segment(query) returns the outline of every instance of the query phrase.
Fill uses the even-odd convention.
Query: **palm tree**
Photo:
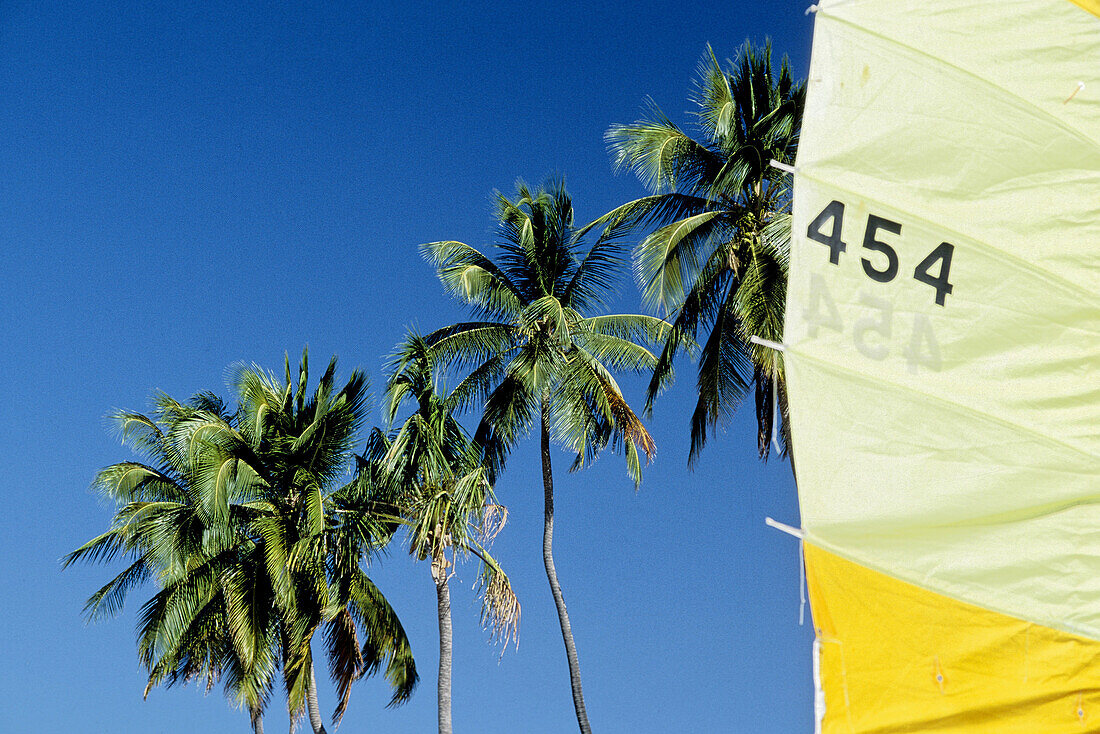
[[[156,400],[155,420],[136,413],[119,412],[113,417],[124,439],[147,456],[153,463],[123,462],[100,470],[93,485],[100,493],[120,505],[108,530],[63,558],[65,568],[77,561],[109,562],[121,554],[132,557],[129,566],[90,597],[84,609],[92,621],[120,613],[127,593],[152,578],[162,589],[143,606],[138,633],[139,658],[149,671],[146,696],[154,685],[204,680],[208,691],[220,679],[224,679],[226,696],[249,709],[253,732],[263,733],[262,715],[278,665],[275,649],[277,622],[271,612],[271,592],[262,575],[250,572],[258,560],[257,546],[245,533],[249,510],[231,496],[227,522],[216,526],[195,502],[199,492],[189,461],[189,453],[171,427],[181,417],[206,412],[226,416],[219,400],[200,394],[184,406],[162,394]]]
[[[630,168],[653,194],[622,205],[598,220],[611,240],[639,228],[652,229],[636,247],[633,256],[635,274],[646,304],[669,317],[674,327],[665,342],[648,391],[647,412],[669,376],[675,354],[685,348],[685,340],[710,329],[699,360],[697,404],[692,417],[690,464],[696,460],[709,432],[721,418],[725,422],[750,391],[755,391],[760,455],[766,459],[770,442],[776,441],[776,402],[785,410],[781,362],[773,351],[749,342],[750,335],[781,342],[790,232],[790,186],[784,174],[769,166],[770,160],[793,164],[804,101],[804,83],[794,81],[787,57],[783,57],[777,77],[773,72],[770,42],[759,48],[746,42],[736,60],[723,70],[708,45],[694,96],[700,139],[690,137],[653,105],[647,120],[611,127],[605,135],[617,169]]]
[[[351,683],[382,668],[395,692],[391,704],[407,700],[417,679],[407,638],[394,611],[360,567],[361,560],[388,540],[380,523],[359,517],[353,523],[337,514],[340,491],[332,489],[351,463],[353,441],[365,413],[366,377],[356,371],[343,388],[335,390],[335,359],[331,362],[313,394],[307,398],[308,360],[304,353],[295,386],[287,359],[285,384],[259,368],[239,368],[236,381],[240,406],[230,415],[212,395],[200,395],[185,407],[164,396],[158,402],[160,424],[143,416],[126,416],[127,425],[144,426],[164,438],[188,491],[176,496],[202,524],[186,537],[199,537],[201,545],[183,543],[170,559],[175,565],[161,591],[143,610],[140,650],[152,673],[173,681],[172,635],[189,633],[198,621],[210,628],[195,639],[215,641],[243,625],[256,630],[255,640],[268,645],[282,669],[292,717],[307,709],[314,732],[324,732],[317,701],[311,644],[314,632],[323,626],[331,672],[341,697],[333,719],[338,722],[348,703]],[[130,575],[121,576],[98,593],[116,605],[150,563],[145,546],[109,532],[82,547],[68,560],[108,558],[124,549],[138,556]],[[218,634],[216,608],[209,606],[216,588],[238,595],[225,598],[224,631]],[[118,481],[124,496],[148,467],[128,474],[125,466]],[[125,525],[136,508],[125,506],[116,519]],[[161,526],[150,526],[150,542],[158,542]],[[185,652],[183,672],[191,670],[193,653]],[[206,580],[217,575],[219,585]]]
[[[253,488],[257,495],[252,504],[258,514],[250,525],[263,542],[265,567],[281,618],[284,678],[291,715],[306,710],[315,734],[325,731],[319,710],[312,652],[313,633],[323,627],[331,674],[341,698],[332,718],[337,724],[347,708],[352,682],[383,668],[394,692],[391,705],[407,700],[418,680],[408,641],[395,612],[361,567],[361,560],[390,539],[378,534],[381,524],[362,517],[350,519],[338,513],[341,486],[353,458],[354,441],[366,414],[366,377],[356,370],[340,390],[335,383],[336,359],[332,359],[313,392],[307,396],[308,354],[303,352],[296,385],[287,358],[284,381],[256,366],[239,368],[235,381],[240,405],[235,423],[214,420],[191,427],[206,447],[201,473],[212,488],[224,477],[233,477]]]
[[[479,452],[452,412],[454,404],[451,396],[438,393],[428,345],[420,336],[408,335],[391,362],[391,375],[387,387],[386,417],[393,426],[402,405],[411,401],[415,407],[391,439],[376,431],[368,464],[375,476],[382,474],[386,479],[373,486],[391,485],[387,493],[375,495],[389,498],[394,518],[409,529],[410,553],[420,560],[430,560],[430,570],[437,592],[440,644],[438,688],[438,721],[440,734],[452,733],[451,700],[452,634],[449,583],[458,555],[474,555],[481,562],[480,587],[483,596],[482,621],[505,646],[517,633],[521,608],[505,573],[486,548],[503,526],[507,516],[505,508],[495,503],[487,469],[482,465]]]
[[[554,499],[550,447],[552,439],[575,454],[574,469],[583,467],[609,445],[624,452],[629,473],[637,487],[642,476],[638,447],[649,457],[655,449],[652,438],[623,396],[610,370],[652,371],[658,360],[640,341],[653,343],[667,337],[668,324],[657,318],[639,315],[585,315],[615,295],[615,273],[621,262],[617,244],[600,239],[585,253],[580,252],[585,229],[575,229],[572,203],[561,182],[552,181],[533,192],[519,183],[516,201],[497,194],[498,256],[495,262],[471,246],[455,241],[435,242],[421,246],[446,289],[470,306],[482,320],[453,324],[425,337],[432,363],[470,369],[447,398],[455,410],[483,405],[482,417],[474,438],[493,477],[502,469],[509,449],[536,424],[541,442],[544,501],[543,557],[565,644],[575,710],[581,732],[589,732],[575,644],[552,553]]]

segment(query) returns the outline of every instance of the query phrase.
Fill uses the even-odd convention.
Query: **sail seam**
[[[888,43],[910,51],[914,54],[938,63],[947,68],[953,69],[965,76],[976,80],[1000,93],[1002,97],[1012,100],[1019,106],[1035,115],[1049,120],[1075,137],[1080,139],[1100,151],[1100,140],[1094,139],[1083,131],[1074,127],[1055,115],[995,82],[961,66],[937,57],[927,52],[903,42],[895,38],[870,29],[844,17],[826,12],[819,12],[818,15],[863,32]]]
[[[1046,434],[1037,429],[993,415],[987,412],[973,408],[916,388],[884,378],[880,375],[874,375],[874,379],[869,375],[808,354],[794,345],[788,345],[787,350],[788,359],[792,355],[843,374],[862,382],[887,386],[897,390],[917,395],[940,404],[946,408],[963,415],[974,416],[995,424],[1027,434],[1039,442],[1061,447],[1092,460],[1099,459],[1100,455],[1066,441]]]
[[[1093,640],[1100,640],[1100,633],[1094,628],[1089,629],[1057,620],[1051,617],[1033,618],[1021,616],[1019,611],[1011,611],[1007,608],[966,598],[956,592],[949,591],[942,586],[928,583],[929,579],[925,576],[921,582],[902,571],[888,569],[884,566],[868,559],[863,558],[823,539],[810,528],[806,527],[807,543],[833,554],[847,561],[928,592],[934,593],[954,601],[1023,621]]]

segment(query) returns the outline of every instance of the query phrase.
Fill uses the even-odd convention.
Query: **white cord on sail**
[[[799,614],[799,627],[804,625],[805,608],[807,602],[806,595],[806,587],[804,545],[804,539],[799,538],[799,581],[800,601]]]
[[[770,517],[765,517],[765,524],[792,536],[799,540],[799,589],[800,593],[799,626],[804,625],[805,607],[807,602],[806,593],[806,585],[804,553],[804,531],[800,529],[775,520]]]
[[[825,699],[824,692],[821,681],[821,656],[822,648],[820,639],[816,637],[813,643],[813,661],[812,666],[813,674],[814,696],[814,734],[822,734],[822,724],[825,714]]]
[[[773,403],[772,440],[772,444],[776,452],[781,454],[782,450],[778,440],[779,432],[779,420],[778,397],[779,386],[778,381],[773,381]]]
[[[797,168],[788,164],[780,162],[772,158],[769,162],[770,166],[779,170],[792,174],[797,174]]]
[[[780,352],[785,352],[785,346],[779,343],[759,337],[755,335],[750,335],[749,340],[750,342],[757,345]]]

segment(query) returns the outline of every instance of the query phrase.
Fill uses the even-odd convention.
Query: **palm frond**
[[[67,568],[77,562],[107,563],[126,550],[128,537],[116,528],[112,529],[88,541],[75,550],[62,557],[62,569]]]
[[[455,241],[440,241],[421,245],[421,253],[436,269],[438,277],[446,290],[473,307],[477,312],[488,316],[507,317],[518,312],[524,303],[520,290],[498,266],[471,246]]]
[[[146,581],[150,575],[150,571],[143,558],[139,558],[108,583],[95,592],[86,602],[84,610],[86,617],[89,621],[97,621],[104,617],[117,615],[122,609],[125,598],[129,591]]]
[[[576,345],[591,355],[595,359],[611,370],[640,372],[654,369],[658,358],[647,348],[627,339],[611,335],[591,333],[580,333],[575,340]]]
[[[518,644],[518,634],[521,615],[521,606],[508,577],[494,558],[483,547],[478,547],[477,554],[482,561],[478,585],[478,592],[482,598],[481,619],[482,626],[488,630],[492,639],[501,643],[505,650],[510,642]]]
[[[514,356],[514,350],[508,349],[493,355],[475,368],[454,387],[445,399],[445,408],[459,413],[464,412],[482,404],[486,401],[494,388],[505,375],[507,366]]]
[[[590,249],[577,266],[561,293],[559,301],[563,306],[584,311],[604,306],[616,289],[618,272],[626,261],[624,247],[613,238],[600,238]],[[586,230],[580,230],[575,237],[580,238]]]
[[[186,497],[186,492],[176,479],[152,467],[134,462],[121,462],[105,468],[97,473],[92,486],[95,491],[121,504],[137,501],[160,500],[178,501]]]
[[[699,65],[696,92],[692,98],[699,108],[698,115],[703,129],[713,143],[720,145],[734,134],[738,111],[728,77],[719,64],[709,43],[704,56]]]
[[[727,224],[726,211],[708,211],[661,227],[642,240],[634,252],[634,270],[646,304],[661,309],[665,314],[674,311],[683,301],[703,265],[717,246],[715,235],[721,234]]]
[[[338,703],[333,715],[333,724],[338,724],[346,711],[350,699],[352,683],[364,674],[364,661],[355,622],[349,610],[345,609],[340,610],[336,616],[326,622],[324,635],[331,676],[337,687]]]
[[[398,616],[384,596],[367,575],[359,572],[352,584],[349,611],[364,631],[363,644],[361,650],[363,671],[361,675],[370,675],[384,667],[384,674],[393,691],[389,706],[402,704],[409,699],[419,679],[408,638]]]
[[[635,342],[641,345],[651,346],[659,344],[666,340],[673,325],[663,319],[654,316],[635,314],[608,314],[577,319],[576,326],[578,337],[587,334],[605,335]]]
[[[165,451],[166,444],[160,427],[155,420],[142,414],[123,411],[116,411],[109,416],[123,444],[129,444],[136,450],[162,463],[169,463],[171,458]]]
[[[650,105],[648,120],[641,120],[629,125],[613,124],[604,135],[616,170],[631,169],[647,189],[655,194],[679,190],[683,193],[696,193],[701,182],[708,181],[722,163],[722,158],[715,152],[691,138],[663,114],[656,105]]]
[[[423,338],[428,350],[427,355],[433,366],[437,364],[445,368],[458,368],[483,362],[493,355],[510,348],[516,338],[516,326],[511,323],[487,322],[460,322],[434,331]]]
[[[776,356],[772,349],[748,343],[749,337],[756,336],[776,342],[782,341],[784,325],[785,297],[787,285],[787,274],[784,260],[778,258],[773,250],[762,243],[751,251],[749,261],[746,265],[736,288],[736,308],[739,314],[743,336],[753,362],[767,376],[776,374]]]
[[[503,471],[506,457],[519,438],[527,432],[539,408],[540,394],[532,389],[527,381],[520,378],[509,369],[487,400],[473,440],[482,453],[484,462],[493,479]]]
[[[584,232],[603,227],[600,237],[600,242],[610,242],[617,241],[628,234],[651,225],[680,220],[710,211],[716,207],[708,198],[673,192],[669,192],[640,198],[619,206],[586,225],[580,232]]]
[[[721,420],[727,420],[749,391],[752,378],[752,368],[746,356],[747,351],[738,319],[733,307],[735,292],[731,291],[717,315],[709,337],[702,350],[699,369],[698,386],[698,399],[691,423],[691,447],[689,453],[689,466],[693,466],[707,440],[707,432]]]
[[[609,443],[614,451],[627,444],[642,447],[648,458],[655,454],[655,443],[642,422],[630,407],[610,372],[592,355],[581,349],[576,349],[568,362],[560,387],[550,399],[551,425],[552,435],[577,455],[573,470],[581,469],[587,462],[595,459]],[[640,467],[628,463],[628,470],[637,487],[641,482]]]

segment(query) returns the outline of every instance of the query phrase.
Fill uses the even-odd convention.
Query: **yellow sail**
[[[784,342],[792,437],[825,707],[821,727],[826,734],[913,732],[1100,732],[1100,0],[822,0],[817,7],[813,52],[795,182],[793,238]]]

